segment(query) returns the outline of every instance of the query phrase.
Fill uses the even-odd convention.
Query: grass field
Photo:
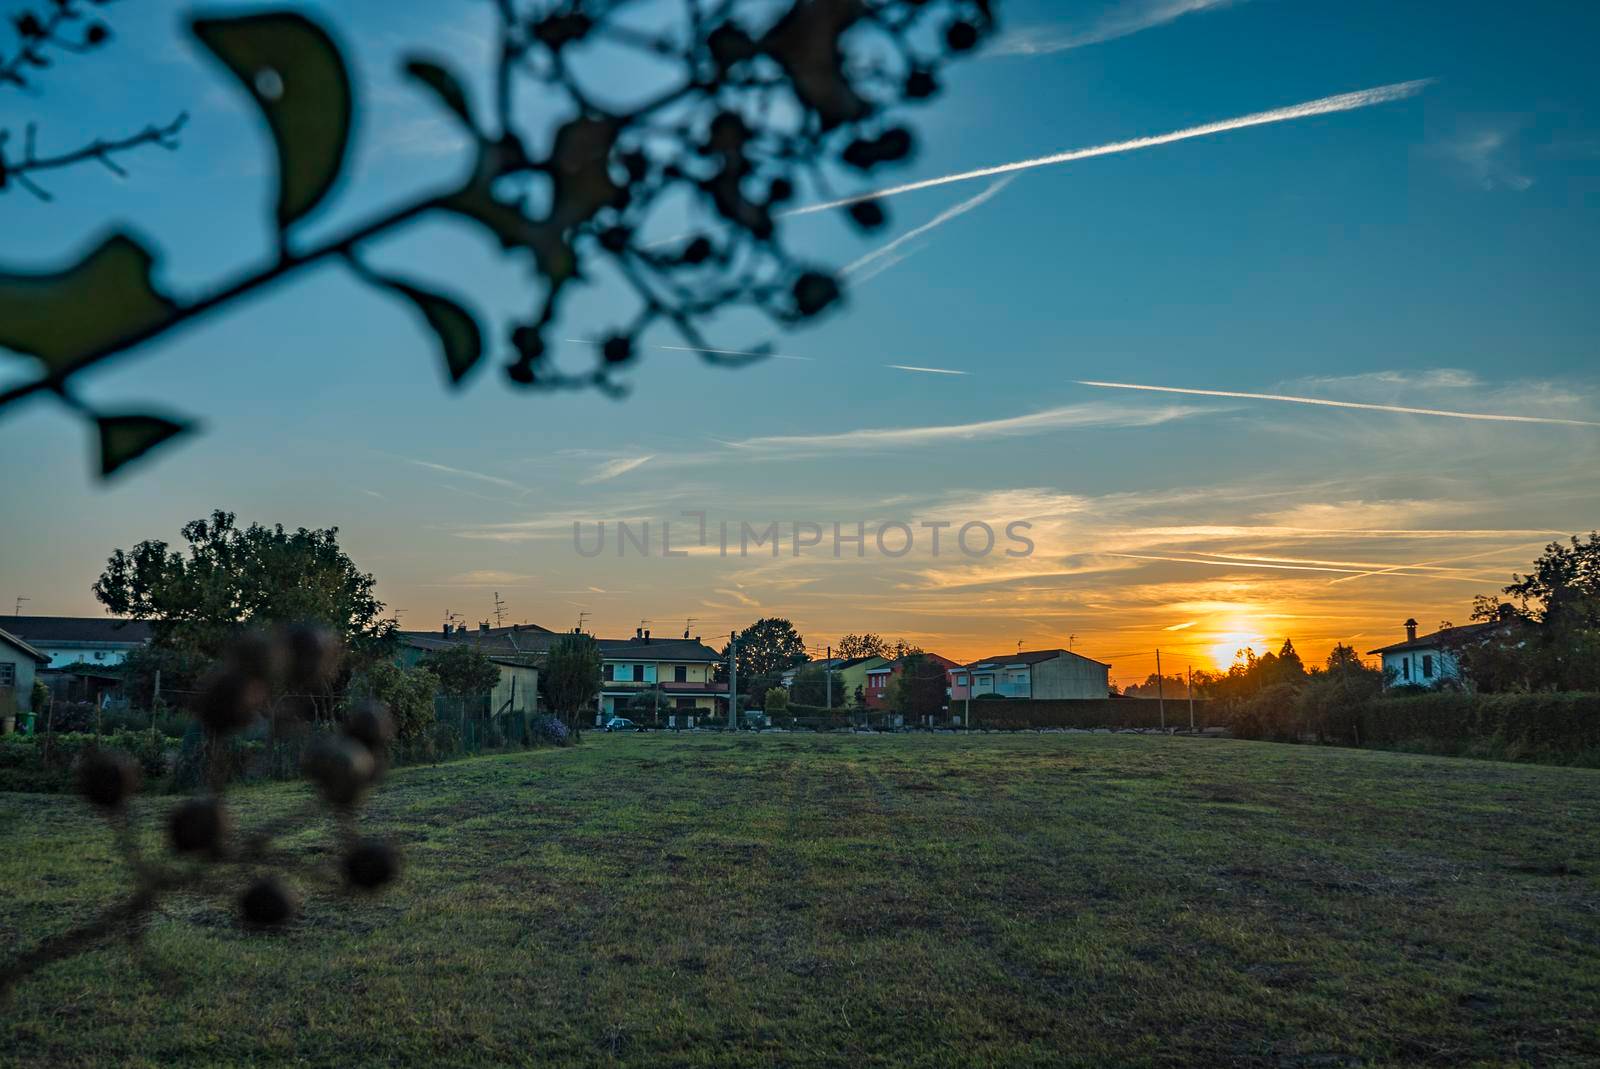
[[[19,1065],[494,1064],[670,1066],[1600,1064],[1600,772],[1229,741],[1086,735],[929,737],[589,735],[581,747],[485,758],[393,774],[367,818],[407,846],[405,883],[377,901],[316,897],[289,932],[265,936],[236,930],[225,902],[171,899],[139,951],[119,944],[49,968],[0,1008],[0,1062]],[[104,832],[73,798],[0,794],[0,948],[14,949],[112,900],[120,877]],[[290,809],[305,789],[281,784],[240,792],[247,822]],[[309,832],[289,845],[310,851],[320,836]]]

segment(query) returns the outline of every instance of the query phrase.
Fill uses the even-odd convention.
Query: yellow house
[[[714,681],[715,668],[723,658],[696,638],[653,638],[648,630],[641,629],[630,639],[597,639],[602,661],[601,686],[597,714],[601,720],[614,715],[635,718],[630,712],[630,706],[639,693],[655,690],[660,698],[659,717],[680,716],[708,717],[716,715],[719,700],[727,699],[727,683]]]

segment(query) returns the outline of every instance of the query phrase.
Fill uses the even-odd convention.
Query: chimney
[[[479,627],[480,632],[488,632],[490,627],[488,621],[481,621]]]
[[[647,644],[650,640],[650,634],[651,634],[649,629],[644,629],[643,634],[643,639]]]
[[[643,631],[642,627],[636,627],[635,636],[636,641],[642,637]]]
[[[447,620],[443,626],[443,636],[448,638],[451,633],[451,625]]]
[[[1407,641],[1415,641],[1417,637],[1417,633],[1418,623],[1413,617],[1405,622],[1405,627],[1407,635]]]

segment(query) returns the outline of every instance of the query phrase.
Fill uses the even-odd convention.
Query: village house
[[[1105,698],[1109,696],[1109,665],[1066,650],[1025,651],[980,659],[952,673],[951,696],[953,701],[993,694],[1016,699],[1082,699]]]
[[[1417,620],[1409,619],[1404,623],[1407,640],[1368,651],[1368,656],[1381,656],[1386,686],[1414,685],[1432,688],[1466,682],[1461,664],[1460,653],[1464,646],[1487,639],[1500,624],[1494,621],[1447,627],[1419,637]]]
[[[656,691],[661,701],[660,715],[703,717],[716,715],[719,701],[726,702],[728,683],[714,681],[715,668],[724,658],[696,637],[655,638],[648,629],[639,628],[630,639],[597,639],[603,664],[598,713],[603,717],[629,715],[628,709],[641,692]]]
[[[18,616],[3,618],[6,629],[49,657],[48,669],[59,670],[71,665],[82,665],[92,668],[110,668],[122,664],[129,652],[149,643],[152,633],[151,625],[147,621],[105,617]]]
[[[931,653],[923,653],[898,658],[867,670],[864,692],[865,703],[868,708],[879,710],[886,708],[889,700],[889,689],[892,681],[901,675],[907,662],[914,656],[938,665],[946,671],[946,698],[951,696],[953,682],[952,673],[962,667],[958,663],[940,655]]]
[[[37,671],[48,665],[50,657],[19,637],[0,628],[0,718],[8,718],[19,712],[28,712],[31,708],[32,690]]]

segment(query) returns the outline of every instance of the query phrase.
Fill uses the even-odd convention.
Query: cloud
[[[600,465],[593,474],[581,481],[586,484],[611,480],[640,467],[655,458],[654,454],[640,456],[617,458],[606,462]]]
[[[791,216],[820,212],[866,200],[882,198],[933,187],[1095,157],[1129,152],[1250,127],[1363,108],[1413,97],[1429,85],[1434,79],[1419,79],[1346,93],[1170,132],[1079,149],[927,179],[831,201],[801,207],[784,213]]]
[[[1025,415],[966,423],[890,428],[867,428],[831,434],[757,437],[724,443],[741,450],[777,452],[782,451],[850,450],[919,446],[938,441],[983,439],[1036,434],[1077,427],[1147,427],[1175,421],[1207,410],[1181,406],[1150,408],[1087,403],[1053,408]]]
[[[1478,421],[1594,427],[1600,427],[1600,422],[1563,418],[1460,411],[1345,401],[1290,395],[1158,386],[1085,380],[1079,380],[1078,384],[1093,387],[1236,399],[1260,400],[1308,405]]]
[[[535,578],[534,574],[524,574],[493,570],[473,570],[450,577],[437,584],[428,584],[438,586],[486,586],[524,582]]]
[[[1506,128],[1484,128],[1443,143],[1437,146],[1438,151],[1458,165],[1473,184],[1485,190],[1507,189],[1523,193],[1534,185],[1534,179],[1524,174],[1509,157],[1508,147],[1513,132]]]
[[[845,266],[840,273],[847,276],[855,273],[886,256],[892,256],[897,249],[954,219],[982,205],[1015,180],[1014,176],[1007,176],[993,183],[980,193],[945,210],[927,222],[910,230]],[[896,263],[905,257],[896,257]]]
[[[983,53],[992,57],[1045,55],[1105,42],[1164,25],[1189,14],[1230,6],[1235,0],[1129,0],[1087,25],[1025,27],[1001,34]]]

